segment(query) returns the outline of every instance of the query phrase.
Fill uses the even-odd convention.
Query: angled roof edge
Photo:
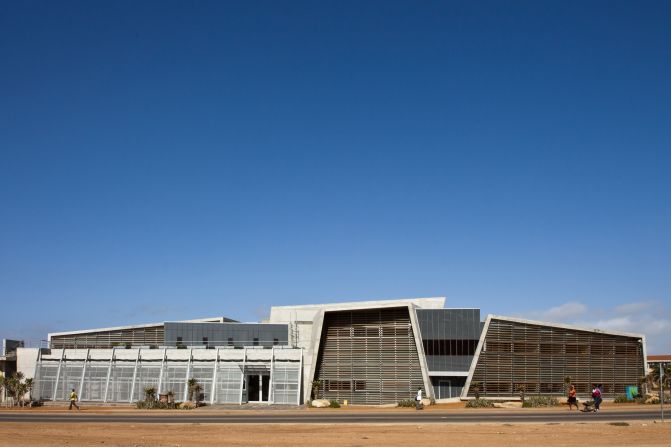
[[[601,329],[562,323],[532,320],[522,318],[505,316],[499,315],[489,314],[488,317],[495,319],[533,325],[554,327],[580,331],[628,337],[644,339],[646,334],[638,333],[633,333]]]
[[[285,310],[292,309],[329,309],[338,308],[348,309],[357,308],[355,309],[368,308],[402,306],[412,303],[420,308],[427,309],[443,308],[446,298],[444,297],[425,297],[423,298],[404,298],[360,301],[336,302],[332,303],[314,304],[289,305],[285,306],[272,306],[271,309]]]
[[[121,326],[98,328],[81,330],[50,333],[48,333],[48,340],[50,340],[52,336],[62,336],[75,335],[99,332],[104,332],[152,327],[163,326],[165,322],[159,322],[155,323],[148,323],[142,324]],[[197,323],[206,322],[221,323],[226,322],[237,323],[237,321],[222,316],[220,317],[214,317],[197,319],[187,320],[181,320],[175,321],[182,323]]]

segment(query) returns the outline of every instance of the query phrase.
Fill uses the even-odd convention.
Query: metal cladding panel
[[[637,385],[640,377],[644,375],[643,345],[638,338],[591,331],[564,328],[492,318],[473,375],[467,396],[475,397],[474,387],[479,385],[481,397],[503,397],[518,396],[518,385],[526,386],[526,394],[565,395],[565,378],[570,377],[580,396],[589,396],[593,385],[601,383],[605,397],[613,397],[618,394],[624,394],[626,385]]]
[[[389,404],[413,397],[418,388],[424,388],[420,363],[410,319],[407,307],[326,312],[324,318],[320,350],[318,355],[316,379],[322,382],[318,398],[333,399],[341,401],[346,399],[353,404]]]
[[[480,309],[417,309],[416,311],[421,332],[422,339],[478,339],[480,335]]]
[[[195,323],[165,322],[165,346],[200,346],[205,345],[209,347],[224,346],[232,346],[236,347],[253,346],[256,342],[259,346],[270,347],[277,345],[288,345],[288,324],[208,323]]]
[[[465,372],[469,370],[481,331],[480,309],[416,309],[421,335],[422,343],[429,371],[460,371]]]
[[[458,356],[426,355],[427,364],[429,371],[455,371],[466,372],[469,370],[473,357],[472,355],[466,356]]]

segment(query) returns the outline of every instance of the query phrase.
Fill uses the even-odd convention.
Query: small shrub
[[[152,386],[148,386],[144,388],[145,401],[152,401],[156,400],[156,387]]]
[[[480,400],[480,393],[482,390],[482,382],[476,381],[472,381],[471,384],[470,388],[473,393],[474,393],[476,400]]]
[[[490,408],[494,407],[494,402],[490,400],[477,398],[478,399],[469,400],[466,405],[466,408]]]
[[[531,396],[524,402],[523,407],[527,408],[548,407],[559,406],[560,404],[557,398],[552,396]]]
[[[402,400],[398,402],[398,407],[415,407],[415,400],[411,399],[405,399],[407,400]]]
[[[658,396],[652,395],[646,395],[643,402],[645,404],[655,404],[655,405],[660,403],[660,400]]]
[[[627,395],[622,394],[620,395],[615,396],[614,401],[614,403],[625,403],[629,402]]]
[[[630,424],[626,422],[612,422],[608,424],[614,426],[629,426]]]
[[[140,401],[136,402],[136,409],[191,409],[192,407],[187,406],[183,406],[182,404],[174,402],[169,403],[157,401]]]
[[[339,401],[334,400],[330,400],[329,407],[332,408],[339,408],[342,406],[337,402]]]

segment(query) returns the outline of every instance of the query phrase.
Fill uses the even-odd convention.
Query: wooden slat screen
[[[526,394],[561,395],[565,394],[564,377],[571,377],[579,395],[588,396],[594,384],[603,384],[604,398],[625,393],[626,385],[637,385],[639,379],[644,373],[642,346],[638,338],[522,323],[503,320],[492,319],[485,337],[485,342],[471,381],[482,383],[480,395],[486,397],[507,397],[518,396],[517,384],[526,384]],[[467,396],[474,397],[473,382]]]
[[[341,402],[346,399],[353,404],[389,404],[413,397],[418,388],[424,388],[419,360],[407,307],[337,312],[325,313],[316,377],[323,383],[318,397],[337,400]]]

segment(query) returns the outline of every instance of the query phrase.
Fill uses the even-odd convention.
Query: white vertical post
[[[41,348],[42,347],[38,348],[38,352],[36,360],[35,369],[34,382],[35,380],[34,387],[35,387],[39,389],[39,382],[42,380],[40,376],[41,376]],[[0,402],[4,401],[5,399],[4,394],[4,390],[0,392]],[[40,398],[41,400],[41,395]]]
[[[114,359],[115,351],[116,347],[115,349],[113,346],[111,355],[107,374],[106,381],[105,390],[103,400],[104,404],[105,403],[107,402],[109,386],[111,377],[111,373]]]
[[[54,389],[53,394],[52,401],[56,401],[57,394],[58,390],[58,384],[60,377],[61,373],[62,365],[65,355],[65,348],[62,348],[62,354],[59,363],[57,371],[56,379],[54,385]]]
[[[216,388],[217,372],[219,364],[219,347],[217,347],[216,350],[216,354],[213,373],[212,380],[211,392],[210,405],[213,405],[215,401],[216,392]]]
[[[129,400],[129,403],[132,403],[136,384],[138,366],[140,358],[141,358],[141,348],[138,347],[138,349],[133,375]]]
[[[87,363],[89,362],[90,348],[87,348],[83,366],[82,371],[79,387],[79,391],[80,399],[84,401],[83,389],[84,391],[84,382],[86,370]],[[90,397],[89,395],[89,399],[90,401]]]
[[[243,358],[241,380],[240,387],[239,402],[240,406],[242,404],[243,390],[245,378],[246,358],[247,349],[246,346],[243,350]]]
[[[274,345],[271,349],[271,360],[270,371],[268,399],[268,404],[274,403],[274,391],[273,387],[274,379],[274,355],[275,349]]]
[[[192,356],[193,348],[189,348],[189,355],[185,380],[185,389],[183,395],[183,401],[187,401],[189,388],[189,384],[188,384],[190,373],[192,358]]]
[[[161,395],[163,376],[165,367],[166,359],[166,352],[167,348],[164,348],[163,356],[161,364],[161,368],[159,374],[159,380],[157,388],[157,394]]]
[[[297,400],[297,405],[300,405],[301,387],[303,380],[303,373],[302,369],[303,365],[303,348],[301,348],[301,350],[299,362],[298,379]]]

